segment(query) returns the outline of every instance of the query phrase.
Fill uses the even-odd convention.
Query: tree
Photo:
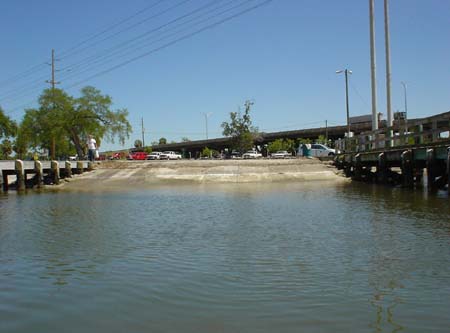
[[[143,144],[141,140],[137,139],[136,141],[135,139],[134,146],[135,148],[140,149],[143,147]]]
[[[290,139],[278,139],[274,141],[270,143],[269,142],[268,148],[267,146],[269,152],[272,153],[277,152],[275,151],[285,150],[291,153],[295,152],[296,148],[296,145],[294,140]]]
[[[221,126],[223,129],[223,135],[226,136],[231,137],[232,144],[232,148],[242,153],[249,149],[253,148],[255,140],[258,134],[258,130],[257,127],[252,126],[252,123],[250,115],[250,108],[253,103],[249,101],[246,101],[245,106],[245,110],[243,115],[239,112],[230,112],[230,122],[223,122]]]
[[[0,106],[0,138],[5,137],[14,137],[16,134],[17,130],[17,126],[16,122],[12,121],[4,112],[2,108]]]
[[[181,140],[183,142],[190,142],[191,140],[190,139],[186,137],[182,137]]]
[[[163,137],[162,136],[159,140],[159,145],[163,145],[167,144],[167,139]]]
[[[0,147],[0,159],[8,159],[12,152],[13,152],[12,145],[11,141],[9,139],[5,139],[1,142]]]
[[[56,147],[55,156],[66,156],[75,152],[80,156],[84,156],[87,150],[86,143],[87,137],[90,133],[95,137],[98,147],[103,138],[113,143],[117,137],[122,145],[128,137],[131,131],[131,126],[127,119],[128,113],[127,109],[111,110],[112,98],[106,95],[102,95],[100,91],[93,87],[86,87],[81,90],[81,96],[76,99],[60,89],[45,89],[39,99],[39,108],[26,110],[24,117],[20,126],[16,146],[19,151],[35,148],[42,148],[50,150],[54,140]]]

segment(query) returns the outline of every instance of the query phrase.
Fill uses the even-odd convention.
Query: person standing
[[[88,149],[88,157],[89,161],[94,161],[95,159],[95,155],[97,147],[97,145],[96,141],[93,137],[92,135],[88,135],[88,139],[87,143]]]

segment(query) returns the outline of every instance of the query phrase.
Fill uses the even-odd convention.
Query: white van
[[[311,156],[314,157],[318,157],[335,156],[336,154],[336,150],[328,147],[322,144],[311,144]],[[298,150],[298,154],[299,156],[303,156],[302,148],[301,144]]]

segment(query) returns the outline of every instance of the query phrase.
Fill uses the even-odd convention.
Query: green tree
[[[159,145],[163,145],[167,144],[167,139],[163,137],[162,136],[159,140]]]
[[[12,147],[12,143],[9,139],[5,139],[1,142],[0,147],[0,159],[8,159],[12,153],[13,151]]]
[[[102,95],[100,91],[93,87],[86,87],[81,90],[80,98],[74,98],[60,89],[45,89],[39,99],[39,108],[26,110],[25,114],[20,126],[18,138],[16,144],[18,151],[22,152],[32,148],[42,148],[50,150],[54,140],[56,148],[55,156],[66,156],[75,152],[80,156],[84,156],[87,150],[86,143],[88,134],[93,134],[99,147],[103,138],[113,143],[117,137],[122,145],[132,130],[127,118],[129,113],[126,109],[112,110],[112,98],[106,95]]]
[[[296,148],[296,144],[294,140],[290,139],[278,139],[268,144],[268,149],[269,153],[273,153],[280,150],[285,150],[291,153],[295,152]]]
[[[187,137],[182,137],[181,140],[183,142],[190,142],[191,140]]]
[[[16,135],[17,129],[17,124],[6,115],[1,107],[0,108],[0,138],[7,137],[13,137]]]
[[[143,144],[141,140],[137,139],[136,141],[135,139],[134,146],[135,148],[140,149],[143,147]]]
[[[239,112],[230,112],[230,122],[224,122],[220,125],[223,129],[223,135],[231,138],[232,148],[242,153],[254,147],[254,142],[258,135],[258,131],[257,127],[252,126],[252,123],[250,115],[250,108],[253,103],[248,100],[245,104],[245,110],[243,115]]]

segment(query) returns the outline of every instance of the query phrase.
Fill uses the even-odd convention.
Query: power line
[[[161,46],[144,53],[140,55],[120,63],[107,69],[97,73],[83,80],[77,82],[65,88],[68,89],[74,87],[92,79],[96,77],[101,76],[114,70],[122,67],[128,64],[150,55],[184,40],[188,39],[206,30],[211,29],[217,26],[247,13],[270,3],[273,0],[265,0],[263,2],[246,9],[235,14],[227,17],[214,23],[208,25],[195,31],[176,39]]]

